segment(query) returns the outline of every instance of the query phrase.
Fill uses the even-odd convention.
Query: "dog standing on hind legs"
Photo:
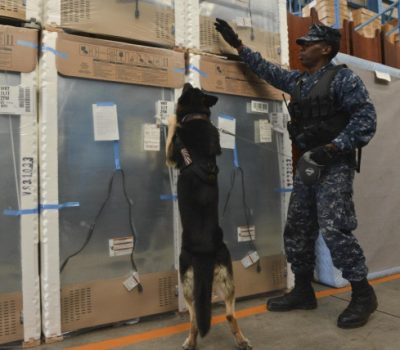
[[[184,87],[176,107],[176,116],[170,117],[166,147],[167,166],[175,166],[181,170],[178,180],[178,204],[183,228],[180,261],[180,275],[183,287],[184,296],[190,315],[191,326],[189,334],[183,345],[183,349],[192,350],[196,349],[197,335],[204,336],[209,332],[211,321],[211,304],[213,284],[225,302],[226,308],[226,316],[237,345],[240,350],[252,350],[250,343],[243,335],[238,325],[234,312],[235,301],[232,264],[230,254],[223,240],[223,233],[218,221],[218,189],[216,156],[221,154],[218,131],[210,121],[210,107],[216,104],[218,98],[207,94],[187,83]]]

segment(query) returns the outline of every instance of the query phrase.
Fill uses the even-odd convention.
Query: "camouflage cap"
[[[306,35],[299,38],[295,41],[298,45],[302,45],[307,42],[324,41],[328,43],[340,43],[341,35],[339,30],[324,25],[318,24],[314,24],[310,26],[309,31]]]

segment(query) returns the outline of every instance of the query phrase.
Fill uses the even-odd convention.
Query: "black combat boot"
[[[292,310],[297,309],[309,310],[317,308],[317,302],[313,288],[311,283],[313,272],[309,272],[311,273],[295,274],[295,285],[294,289],[280,297],[272,298],[267,301],[267,306],[268,310],[273,311],[288,311]]]
[[[378,304],[376,295],[371,285],[369,284],[367,278],[356,282],[350,282],[352,286],[352,295],[351,300],[347,308],[339,315],[337,323],[338,327],[347,329],[360,327],[364,325],[368,322],[369,317],[377,308]]]

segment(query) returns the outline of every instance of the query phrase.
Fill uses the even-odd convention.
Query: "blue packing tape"
[[[191,64],[188,67],[189,70],[195,71],[201,75],[202,76],[206,78],[208,77],[208,74],[201,70],[195,66]],[[175,72],[180,73],[185,73],[185,68],[175,68]]]
[[[283,193],[289,192],[292,192],[293,188],[277,188],[273,190],[276,192]]]
[[[236,142],[233,150],[233,161],[235,168],[239,168],[239,162],[237,148]]]
[[[55,49],[46,45],[42,45],[41,50],[43,51],[47,51],[51,52],[56,55],[60,57],[61,58],[66,59],[68,58],[68,54],[60,51],[58,51]]]
[[[7,209],[3,211],[3,214],[7,216],[15,216],[28,215],[37,214],[40,212],[38,211],[47,210],[59,210],[65,208],[73,207],[77,207],[80,206],[80,202],[65,202],[67,203],[59,204],[43,204],[39,205],[39,207],[40,208],[15,210]]]
[[[206,78],[208,76],[207,73],[206,73],[195,66],[191,64],[189,65],[189,69],[197,72],[202,76]]]
[[[21,40],[17,40],[16,43],[16,45],[38,49],[39,47],[39,45],[35,43],[28,41]]]
[[[3,211],[3,215],[10,216],[15,216],[28,215],[37,214],[39,213],[39,209],[37,208],[33,208],[35,209],[29,209],[13,210],[7,209]]]
[[[119,141],[117,140],[113,142],[115,166],[116,171],[121,169],[120,158],[120,150]]]
[[[160,200],[166,200],[164,201],[171,200],[175,200],[177,199],[177,195],[173,194],[167,194],[169,195],[165,194],[167,195],[160,195]]]
[[[229,115],[225,114],[222,114],[218,115],[219,117],[230,120],[235,120],[235,118]]]
[[[58,210],[66,208],[75,207],[79,207],[81,203],[77,202],[64,202],[66,203],[58,204],[41,204],[40,206],[40,210]]]

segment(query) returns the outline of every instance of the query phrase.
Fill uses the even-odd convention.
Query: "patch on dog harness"
[[[181,150],[181,154],[183,158],[185,165],[188,166],[191,164],[192,164],[192,160],[188,150],[186,148],[182,148]]]

